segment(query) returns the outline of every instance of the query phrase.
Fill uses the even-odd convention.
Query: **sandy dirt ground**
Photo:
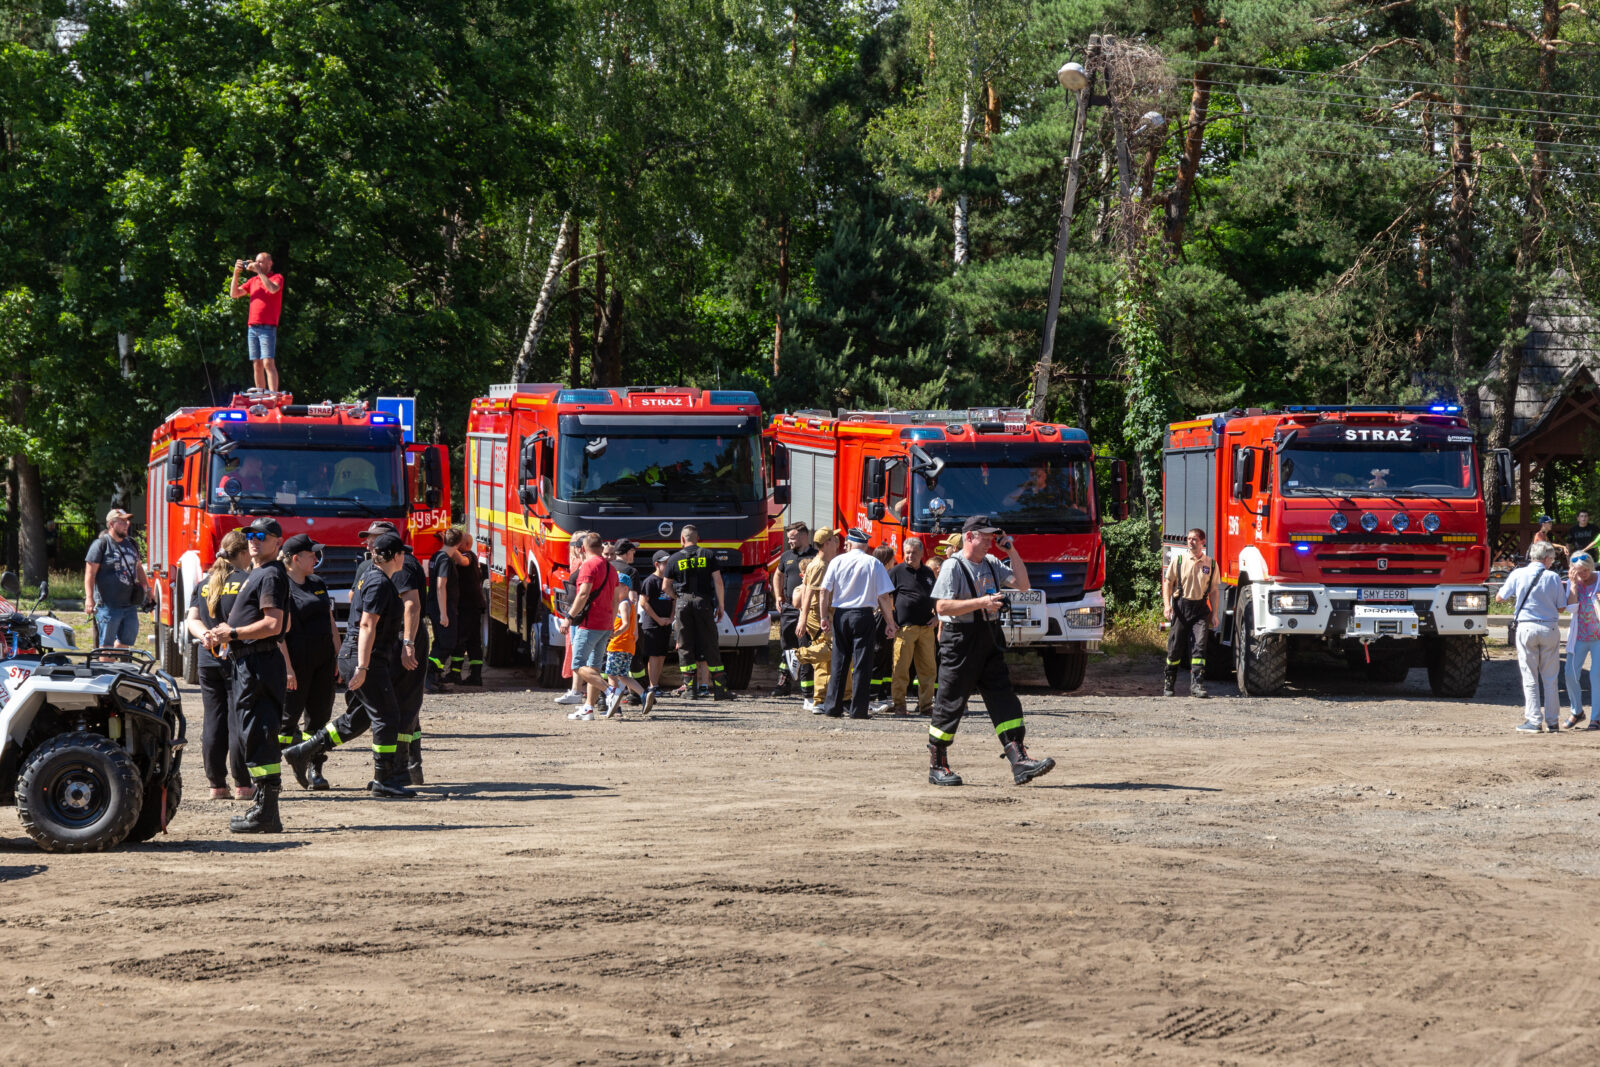
[[[951,752],[964,788],[927,786],[923,724],[886,717],[842,727],[777,699],[667,704],[654,721],[574,722],[516,672],[491,672],[491,688],[432,699],[426,716],[429,784],[415,802],[368,800],[366,753],[342,749],[328,764],[333,793],[287,792],[282,837],[232,838],[224,823],[240,805],[203,799],[198,765],[172,833],[146,846],[81,857],[43,855],[0,813],[0,1061],[29,1064],[729,1063],[1592,1064],[1600,1060],[1600,930],[1593,913],[1600,862],[1600,732],[1518,737],[1517,674],[1501,648],[1476,702],[1433,701],[1421,672],[1381,690],[1333,668],[1302,670],[1282,698],[1160,699],[1155,663],[1097,662],[1080,694],[1027,693],[1030,747],[1061,765],[1031,787],[1014,787],[985,715],[970,717]]]

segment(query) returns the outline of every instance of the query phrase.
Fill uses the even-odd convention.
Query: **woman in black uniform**
[[[483,645],[481,625],[484,606],[481,569],[474,540],[464,533],[459,547],[460,555],[455,572],[458,591],[458,619],[456,629],[455,650],[449,679],[468,686],[482,687]]]
[[[290,537],[283,546],[282,557],[290,578],[289,629],[285,641],[289,659],[289,688],[279,733],[280,744],[287,746],[303,740],[326,725],[331,717],[337,673],[337,659],[340,647],[331,600],[324,582],[312,573],[320,558],[322,546],[303,533]],[[317,757],[305,769],[295,768],[295,777],[303,788],[321,791],[330,787],[321,770],[326,757]]]
[[[371,727],[373,738],[374,776],[368,787],[373,797],[408,798],[417,795],[408,788],[410,775],[400,741],[404,716],[395,693],[396,674],[405,668],[396,662],[404,610],[391,578],[405,566],[405,546],[398,534],[384,533],[368,541],[372,564],[361,569],[351,598],[350,619],[338,660],[339,673],[347,680],[345,713],[316,732],[310,739],[283,750],[283,757],[299,777],[311,761]]]
[[[202,760],[212,799],[231,799],[235,794],[228,786],[228,774],[231,769],[234,784],[245,799],[252,793],[241,743],[229,727],[230,689],[231,671],[215,655],[205,636],[225,614],[220,612],[222,598],[230,586],[235,596],[242,585],[249,560],[246,539],[241,531],[232,530],[220,542],[218,555],[206,577],[194,590],[184,624],[189,637],[198,643],[198,670],[203,709]]]

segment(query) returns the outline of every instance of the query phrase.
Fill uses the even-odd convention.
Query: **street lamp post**
[[[1070,151],[1067,163],[1067,179],[1061,209],[1040,358],[1036,365],[1033,392],[1032,416],[1042,421],[1047,415],[1053,353],[1064,275],[1064,268],[1080,179],[1080,155],[1100,47],[1100,36],[1090,36],[1083,66],[1069,62],[1058,71],[1057,79],[1068,94],[1076,93],[1076,110]]]

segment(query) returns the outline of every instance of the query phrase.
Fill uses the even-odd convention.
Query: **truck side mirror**
[[[870,499],[881,499],[886,493],[886,468],[883,460],[879,458],[868,458],[866,467],[868,484],[866,496]]]
[[[1240,447],[1234,452],[1232,497],[1244,501],[1252,496],[1251,488],[1253,469],[1253,451],[1246,447]]]
[[[423,471],[425,482],[424,503],[431,508],[438,507],[442,497],[442,488],[443,472],[439,446],[429,447],[422,455]]]
[[[165,498],[168,503],[179,504],[183,502],[183,487],[181,482],[173,481],[168,483],[166,487]]]
[[[525,510],[530,510],[536,506],[538,498],[538,494],[534,486],[530,485],[522,485],[518,491],[518,498],[520,502]]]
[[[17,575],[13,572],[7,570],[0,574],[0,594],[12,599],[18,599],[21,594],[21,588]]]
[[[184,475],[184,450],[181,444],[174,444],[169,449],[167,457],[167,476],[169,481],[180,481]]]
[[[789,485],[784,484],[775,486],[772,491],[773,499],[773,503],[780,508],[787,507],[791,501],[791,490]]]
[[[868,516],[873,521],[882,521],[885,517],[887,513],[887,509],[882,501],[874,500],[868,505]]]
[[[1509,449],[1499,448],[1491,450],[1498,475],[1498,495],[1497,506],[1505,506],[1513,497],[1514,471],[1513,458]]]
[[[1113,498],[1112,515],[1118,521],[1126,520],[1129,514],[1128,497],[1129,493],[1128,476],[1128,466],[1125,460],[1114,459],[1111,468]]]
[[[535,480],[538,475],[538,448],[539,440],[535,438],[529,438],[524,441],[521,455],[520,480],[527,482]]]
[[[775,481],[788,481],[790,477],[790,461],[788,447],[782,443],[774,442],[772,446],[772,473]]]

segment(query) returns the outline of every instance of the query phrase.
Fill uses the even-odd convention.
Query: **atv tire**
[[[163,820],[161,806],[161,783],[152,783],[146,789],[138,817],[126,838],[125,843],[138,843],[150,840],[163,830]],[[179,772],[166,781],[165,824],[170,825],[180,805],[182,797],[182,778]]]
[[[143,802],[143,785],[134,764],[125,749],[103,735],[73,732],[48,740],[28,757],[19,775],[16,790],[16,806],[23,829],[44,851],[66,853],[101,851],[124,841],[140,815]]]
[[[1442,636],[1437,638],[1430,652],[1427,670],[1430,688],[1434,696],[1445,698],[1472,698],[1479,687],[1483,660],[1482,638],[1475,636]]]

